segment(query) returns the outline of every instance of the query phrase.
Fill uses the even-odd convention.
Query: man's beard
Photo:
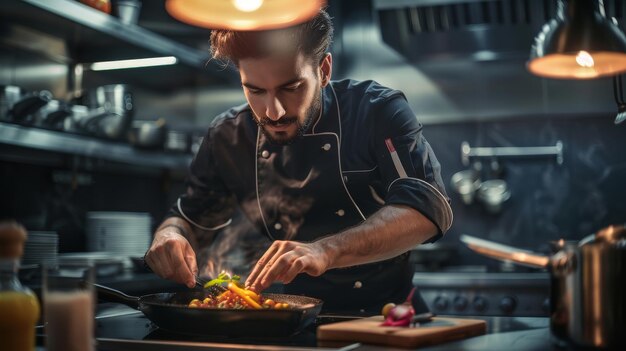
[[[320,114],[321,108],[321,88],[315,93],[315,98],[308,109],[307,108],[305,119],[303,123],[299,123],[297,116],[282,117],[278,120],[274,121],[266,117],[262,118],[255,114],[255,122],[260,126],[263,133],[272,144],[279,145],[289,145],[304,135],[308,130],[315,117]],[[297,133],[291,137],[279,138],[274,137],[270,132],[266,131],[265,126],[268,125],[275,126],[288,125],[293,123],[297,124]]]

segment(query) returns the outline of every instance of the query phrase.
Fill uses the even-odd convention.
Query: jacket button
[[[262,157],[264,158],[268,158],[270,154],[269,155],[269,151],[265,150],[263,150],[261,154]]]
[[[274,227],[277,231],[278,230],[282,229],[282,224],[280,222],[276,222],[274,225]]]
[[[343,176],[343,179],[344,183],[348,183],[348,177],[347,176]]]
[[[323,145],[322,148],[325,151],[329,151],[331,149],[331,145],[328,143],[327,143]]]
[[[358,289],[362,287],[362,282],[360,281],[355,281],[354,284],[353,288],[354,288]]]
[[[345,215],[345,211],[342,209],[340,209],[336,211],[336,214],[341,217],[343,217]]]

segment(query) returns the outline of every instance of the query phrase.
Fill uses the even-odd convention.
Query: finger
[[[173,274],[171,279],[179,283],[187,285],[189,281],[195,281],[192,273],[189,269],[184,259],[184,254],[183,247],[179,244],[172,249],[168,250],[169,256],[169,261],[172,268],[173,266]]]
[[[266,251],[263,255],[257,262],[246,280],[246,286],[252,286],[253,288],[255,282],[257,278],[261,273],[269,259],[270,259],[278,249],[275,241]]]
[[[263,273],[259,277],[257,281],[263,289],[267,288],[289,269],[289,264],[295,254],[293,251],[288,251],[278,255],[275,255],[273,259],[266,265]]]
[[[261,291],[269,286],[274,281],[267,282],[267,276],[269,271],[273,269],[278,271],[280,267],[274,268],[276,262],[284,253],[285,245],[281,245],[277,245],[276,249],[273,254],[264,265],[260,267],[260,272],[251,283],[254,288]]]
[[[187,245],[185,248],[185,251],[184,256],[185,262],[189,270],[192,274],[192,278],[191,280],[186,282],[186,284],[189,288],[193,288],[195,286],[196,282],[195,278],[197,275],[198,271],[195,253],[191,247]]]
[[[303,273],[305,268],[306,264],[304,263],[306,259],[303,257],[298,257],[290,263],[287,270],[280,276],[278,278],[282,283],[287,284],[291,282],[299,274]]]
[[[172,271],[170,266],[167,261],[168,261],[166,250],[164,249],[163,245],[158,245],[151,248],[147,257],[148,261],[153,271],[158,275],[163,278],[168,279],[172,276]]]

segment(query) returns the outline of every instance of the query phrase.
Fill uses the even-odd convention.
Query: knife
[[[416,327],[427,323],[432,322],[433,318],[436,315],[431,312],[424,312],[426,313],[421,313],[413,316],[411,320],[410,325],[414,326]]]

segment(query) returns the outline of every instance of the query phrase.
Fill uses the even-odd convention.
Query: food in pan
[[[227,290],[214,297],[207,297],[202,300],[198,299],[193,299],[188,306],[194,308],[218,308],[241,309],[285,309],[290,308],[289,304],[274,301],[270,299],[263,298],[263,296],[251,290],[238,286],[237,282],[240,276],[233,276],[223,273],[216,278],[206,284],[204,288],[209,288],[214,285],[227,284]]]

